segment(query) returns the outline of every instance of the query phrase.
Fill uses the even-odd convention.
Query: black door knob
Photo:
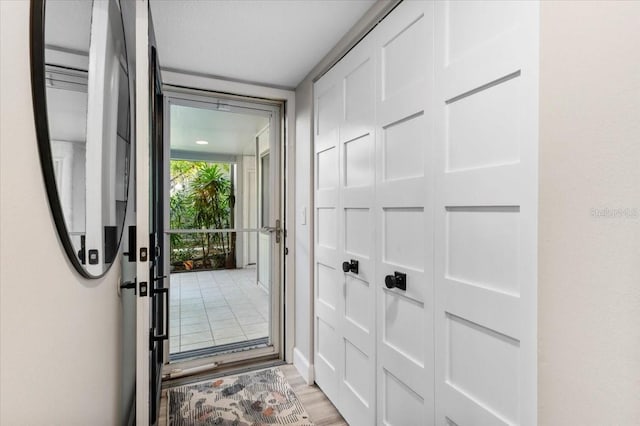
[[[401,290],[406,291],[406,274],[397,272],[394,272],[394,275],[387,275],[385,278],[385,286],[390,289],[397,288]]]
[[[352,259],[348,262],[346,261],[342,263],[342,268],[345,273],[349,272],[353,272],[354,274],[358,274],[359,270],[359,264],[357,260]]]
[[[396,285],[396,280],[395,276],[391,275],[387,275],[385,278],[385,283],[386,287],[390,289],[395,287]]]

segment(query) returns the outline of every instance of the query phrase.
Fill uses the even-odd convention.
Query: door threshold
[[[253,349],[268,347],[268,337],[262,337],[264,338],[259,338],[210,347],[185,351],[173,354],[170,355],[170,363],[197,358],[219,355],[227,353],[232,353],[246,351]]]
[[[258,359],[257,358],[229,363],[223,364],[213,363],[210,370],[202,371],[203,370],[196,371],[192,374],[188,374],[177,378],[163,378],[162,383],[162,390],[167,389],[172,387],[184,385],[217,378],[229,375],[234,375],[262,369],[274,367],[287,364],[276,356],[271,356]],[[169,367],[168,364],[165,368]]]

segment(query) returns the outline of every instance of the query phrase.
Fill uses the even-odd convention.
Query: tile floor
[[[170,353],[172,354],[190,350],[243,341],[268,336],[269,294],[257,284],[255,266],[243,269],[211,271],[183,272],[170,275]]]

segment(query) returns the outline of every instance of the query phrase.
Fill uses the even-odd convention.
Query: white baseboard
[[[295,367],[300,374],[306,382],[306,383],[310,385],[314,383],[314,378],[313,365],[309,363],[308,359],[306,358],[298,348],[294,348],[293,355],[293,363]]]

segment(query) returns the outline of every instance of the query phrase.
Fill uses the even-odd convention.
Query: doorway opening
[[[282,252],[280,231],[280,106],[273,103],[258,103],[248,100],[180,93],[166,96],[165,115],[167,134],[166,157],[165,247],[165,263],[170,285],[169,310],[169,362],[187,360],[199,357],[223,357],[232,353],[245,352],[247,358],[280,352],[282,307],[281,298],[281,276]]]

